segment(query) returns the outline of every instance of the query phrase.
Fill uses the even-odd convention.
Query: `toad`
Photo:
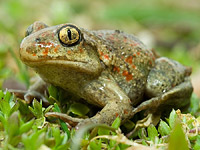
[[[164,57],[158,57],[153,51],[149,49],[137,38],[133,35],[117,30],[105,30],[91,31],[69,23],[62,24],[50,27],[41,22],[37,21],[27,28],[26,36],[21,43],[20,50],[20,58],[26,65],[34,69],[44,81],[53,85],[61,88],[68,92],[72,93],[88,103],[102,108],[100,112],[90,118],[81,120],[78,124],[83,124],[87,122],[111,124],[118,116],[123,122],[134,116],[137,112],[144,111],[148,114],[160,114],[165,111],[175,108],[184,108],[188,106],[190,102],[190,98],[193,90],[190,79],[191,68],[185,66],[174,60]]]

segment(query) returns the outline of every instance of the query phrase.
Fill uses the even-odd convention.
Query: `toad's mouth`
[[[28,66],[35,69],[41,69],[45,67],[45,68],[48,67],[50,71],[52,69],[50,68],[55,68],[56,65],[56,67],[64,69],[73,69],[80,70],[82,72],[86,72],[90,74],[95,74],[102,71],[101,70],[102,68],[98,65],[100,64],[95,64],[95,62],[91,62],[78,61],[62,60],[45,60],[47,59],[39,60],[35,60],[29,61],[31,60],[26,60],[22,59],[23,62]],[[51,66],[55,66],[54,67],[53,67]]]
[[[60,59],[50,59],[46,58],[40,59],[32,59],[22,58],[21,56],[21,60],[27,65],[31,67],[43,65],[47,64],[64,65],[74,64],[78,64],[87,65],[88,63],[89,62],[77,60]]]
[[[23,62],[28,66],[33,68],[42,66],[47,65],[52,66],[50,65],[55,65],[65,67],[65,66],[67,67],[80,66],[84,67],[82,66],[87,66],[88,64],[88,62],[80,61],[65,60],[65,59],[58,60],[56,59],[57,60],[51,59],[44,59],[34,60],[30,60],[22,59]]]

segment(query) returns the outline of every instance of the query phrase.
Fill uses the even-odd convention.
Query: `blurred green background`
[[[36,20],[40,20],[49,25],[54,25],[67,22],[70,22],[82,27],[93,30],[102,29],[117,29],[134,34],[140,38],[149,48],[153,48],[162,55],[166,56],[179,61],[185,65],[192,66],[194,74],[193,77],[196,94],[199,91],[200,85],[196,85],[200,79],[199,67],[200,57],[200,0],[140,0],[82,0],[36,0],[32,1],[28,0],[1,0],[0,3],[0,88],[4,79],[13,75],[13,73],[18,74],[18,68],[15,61],[9,52],[9,49],[15,52],[15,53],[19,59],[18,52],[21,40],[23,39],[26,28]]]

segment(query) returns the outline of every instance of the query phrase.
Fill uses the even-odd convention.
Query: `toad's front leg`
[[[115,82],[114,80],[102,77],[99,78],[99,79],[92,82],[85,86],[82,92],[82,93],[84,97],[89,103],[97,105],[103,107],[103,109],[94,116],[93,117],[89,119],[79,123],[79,125],[81,125],[88,121],[94,123],[100,123],[111,125],[114,120],[118,117],[123,121],[131,117],[130,115],[133,109],[131,102],[129,98],[123,91]]]

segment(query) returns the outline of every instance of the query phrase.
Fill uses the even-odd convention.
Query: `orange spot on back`
[[[54,50],[55,53],[56,51],[56,54],[58,50],[57,46]]]
[[[137,55],[140,55],[140,52],[137,52]]]
[[[47,46],[43,52],[44,55],[47,55],[49,50],[49,48]]]
[[[131,42],[130,46],[133,47],[133,44]]]
[[[150,59],[149,64],[152,65],[152,61]]]
[[[128,114],[128,110],[125,109],[124,112],[124,114]]]
[[[133,63],[132,68],[135,69],[136,69],[136,67]]]
[[[133,79],[133,78],[132,74],[129,74],[126,76],[126,80],[129,81]]]
[[[36,53],[31,54],[34,56],[36,56]]]
[[[117,71],[119,73],[120,72],[120,68],[116,66],[114,66],[113,71]]]
[[[109,57],[106,53],[104,56],[105,59],[109,59]]]
[[[126,58],[125,61],[130,64],[132,64],[132,60],[133,58],[134,57],[130,56]]]
[[[79,49],[80,51],[81,54],[83,51],[83,49],[82,48]]]
[[[36,29],[37,31],[42,29],[44,27],[42,26],[37,26]]]
[[[115,114],[117,118],[119,115],[118,113]]]
[[[128,74],[128,71],[123,71],[122,75],[125,76],[129,75]]]
[[[122,75],[125,76],[127,81],[129,81],[133,79],[133,78],[132,74],[127,71],[123,71]]]
[[[98,52],[102,57],[103,53],[102,51],[98,49]]]
[[[72,54],[71,53],[70,49],[69,51],[67,51],[68,54]]]
[[[57,45],[54,50],[54,52],[58,53],[57,52],[59,48],[60,46],[61,45]]]

